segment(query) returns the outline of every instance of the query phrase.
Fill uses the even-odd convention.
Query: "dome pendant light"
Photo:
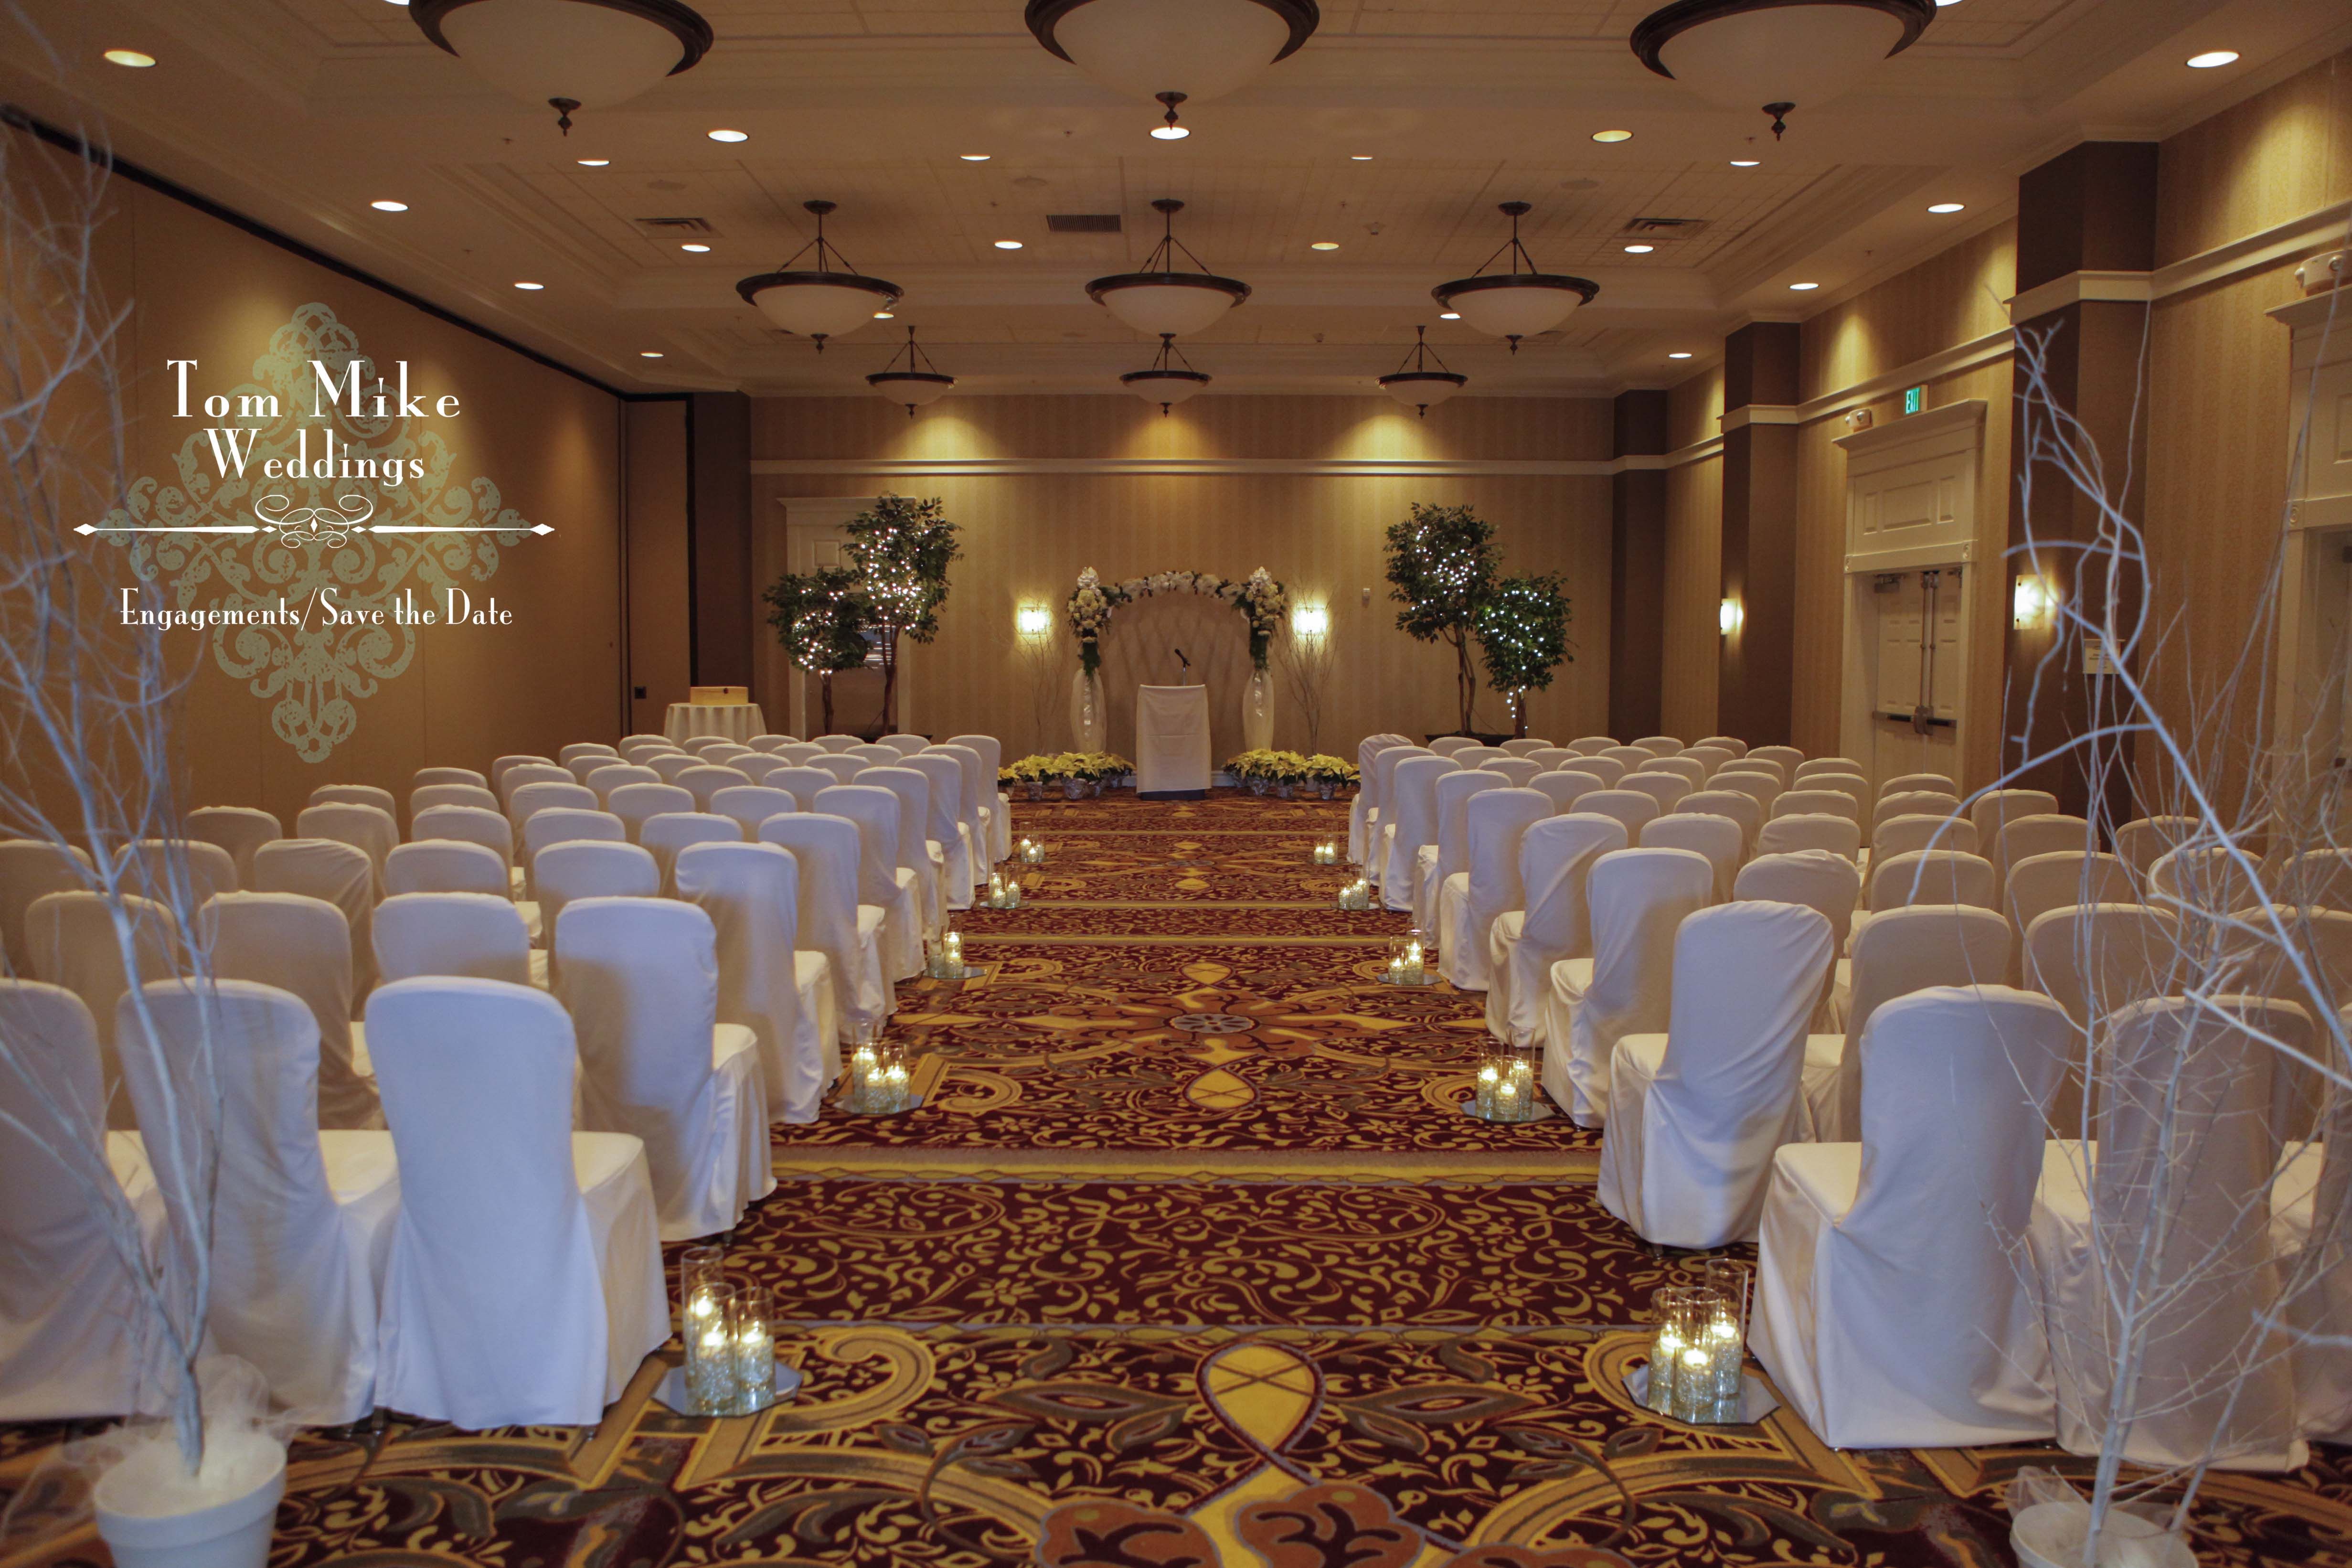
[[[911,420],[918,409],[941,399],[955,384],[955,377],[942,373],[915,342],[916,328],[908,326],[907,342],[883,371],[866,375],[867,384],[905,406]],[[902,356],[906,361],[906,369],[897,368]]]
[[[1132,328],[1163,337],[1195,334],[1220,321],[1228,310],[1246,300],[1252,292],[1247,283],[1211,274],[1197,257],[1172,237],[1172,217],[1185,204],[1171,198],[1160,198],[1150,205],[1164,216],[1165,234],[1139,271],[1097,279],[1087,285],[1087,294]],[[1173,269],[1179,252],[1200,271],[1185,272]]]
[[[1211,377],[1193,369],[1173,344],[1174,333],[1161,333],[1161,347],[1150,368],[1121,375],[1121,384],[1148,402],[1160,404],[1164,417],[1174,405],[1187,401],[1209,385]],[[1181,369],[1171,364],[1171,359],[1181,363]]]
[[[1136,100],[1149,100],[1171,90],[1201,102],[1240,89],[1306,43],[1320,22],[1316,0],[1027,0],[1025,22],[1041,45],[1097,82]]]
[[[783,331],[814,338],[820,354],[827,338],[849,333],[871,321],[877,311],[889,310],[903,295],[895,283],[856,274],[824,236],[824,217],[837,208],[832,201],[814,200],[802,204],[817,220],[817,237],[778,270],[743,279],[736,285],[739,294]],[[794,265],[813,248],[816,254],[814,270],[794,269]]]
[[[694,67],[715,42],[709,23],[682,0],[411,0],[407,13],[430,42],[463,61],[481,78],[527,102],[555,108],[560,130],[568,134],[573,110],[608,107],[635,98],[664,78]]]
[[[1448,370],[1440,357],[1435,371],[1428,368],[1428,361],[1435,357],[1425,344],[1425,326],[1416,326],[1417,344],[1397,372],[1379,378],[1379,385],[1402,405],[1416,407],[1424,419],[1428,407],[1447,401],[1467,384],[1467,376]]]
[[[1521,339],[1552,330],[1599,292],[1599,286],[1587,279],[1539,272],[1519,237],[1519,219],[1532,209],[1527,202],[1502,203],[1498,209],[1512,220],[1512,237],[1474,276],[1440,285],[1431,292],[1442,309],[1456,312],[1476,330],[1507,339],[1515,355]],[[1513,270],[1491,274],[1485,268],[1507,257]]]
[[[1708,101],[1725,109],[1760,108],[1770,116],[1776,139],[1784,133],[1791,111],[1826,102],[1850,89],[1880,62],[1911,47],[1936,16],[1937,0],[1676,0],[1643,18],[1632,34],[1631,47],[1649,70],[1682,82]]]

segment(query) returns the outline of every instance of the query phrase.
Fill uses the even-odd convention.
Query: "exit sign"
[[[1906,416],[1916,415],[1925,410],[1926,406],[1927,389],[1923,384],[1906,390],[1903,395],[1903,413]]]

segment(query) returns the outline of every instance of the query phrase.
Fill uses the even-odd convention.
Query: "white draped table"
[[[759,703],[726,704],[699,704],[678,702],[668,705],[664,732],[673,743],[701,736],[720,736],[739,743],[748,742],[752,736],[767,732],[763,715]]]
[[[1210,784],[1210,731],[1206,688],[1201,685],[1170,686],[1139,686],[1136,713],[1136,787],[1139,796],[1205,794]]]

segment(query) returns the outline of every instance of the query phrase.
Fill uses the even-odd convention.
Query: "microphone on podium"
[[[1173,647],[1173,651],[1182,666],[1185,678],[1185,684],[1189,684],[1190,662],[1188,658],[1181,647]]]

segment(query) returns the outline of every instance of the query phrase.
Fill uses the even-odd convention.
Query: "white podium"
[[[1204,685],[1171,686],[1139,686],[1136,713],[1136,788],[1139,797],[1202,797],[1209,789],[1211,776],[1209,713]]]

